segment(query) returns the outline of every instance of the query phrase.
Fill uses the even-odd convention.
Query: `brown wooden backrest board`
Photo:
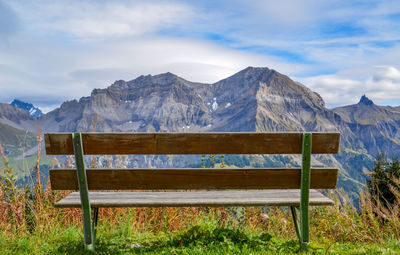
[[[85,155],[102,155],[110,154],[114,155],[123,154],[302,154],[302,137],[303,133],[82,133],[83,146]],[[46,154],[50,155],[74,155],[71,133],[47,133],[45,136]],[[340,137],[340,133],[312,133],[312,154],[327,154],[338,153]]]
[[[85,155],[106,154],[248,154],[302,154],[302,133],[82,133],[83,150]],[[88,169],[86,172],[89,189],[94,190],[176,189],[300,189],[301,169],[191,169]],[[46,153],[50,155],[73,155],[72,134],[68,133],[45,134]],[[78,190],[77,174],[75,169],[53,169],[49,171],[52,190]],[[339,148],[340,133],[312,133],[312,153],[337,153]],[[311,169],[311,189],[336,188],[338,169],[324,169]]]
[[[225,168],[219,169],[190,169],[87,169],[88,188],[92,190],[131,190],[182,189],[300,189],[301,168],[293,169],[229,169]],[[50,171],[51,186],[53,190],[78,190],[78,184],[76,170],[66,169],[55,169]],[[322,169],[311,169],[311,182],[310,187],[313,189],[331,189],[336,187],[338,170],[330,168],[324,168]]]

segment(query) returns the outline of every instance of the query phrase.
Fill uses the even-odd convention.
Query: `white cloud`
[[[152,1],[131,1],[127,0],[109,1],[99,0],[77,1],[24,0],[9,2],[6,11],[15,18],[12,24],[17,24],[21,28],[14,32],[7,28],[7,42],[0,41],[0,101],[7,101],[16,95],[41,103],[52,98],[52,102],[46,101],[42,107],[69,99],[87,96],[94,87],[105,87],[115,80],[122,79],[129,80],[143,74],[156,74],[170,71],[192,81],[213,82],[226,77],[248,66],[266,66],[299,80],[321,94],[329,105],[342,105],[357,102],[360,96],[365,93],[378,103],[400,98],[397,92],[400,78],[398,62],[400,58],[400,27],[395,16],[400,10],[400,6],[397,1],[350,2],[337,0],[277,1]],[[335,73],[330,75],[319,75],[322,73]]]
[[[400,82],[400,70],[399,70],[394,67],[382,67],[373,75],[372,80],[375,82],[379,82],[383,81],[392,82]]]
[[[320,94],[328,105],[332,107],[357,103],[360,97],[365,94],[376,103],[383,103],[396,101],[400,103],[400,71],[398,68],[391,66],[376,66],[362,69],[345,70],[332,75],[316,76],[302,79],[302,81],[312,89]],[[361,77],[366,77],[360,81],[358,78]]]
[[[201,82],[215,82],[249,66],[268,66],[290,74],[301,71],[304,67],[300,65],[285,63],[277,58],[264,56],[243,51],[234,50],[211,43],[206,41],[181,39],[161,37],[147,37],[149,38],[138,39],[134,41],[129,40],[117,42],[111,46],[107,43],[103,43],[99,44],[91,50],[84,52],[80,62],[81,67],[88,69],[119,68],[134,71],[143,74],[149,73],[154,74],[170,71],[182,76],[190,80]],[[124,76],[125,80],[133,77],[128,77]]]
[[[83,96],[88,96],[94,88],[105,88],[116,80],[131,80],[140,75],[165,73],[169,71],[191,81],[212,83],[229,76],[249,66],[268,66],[286,74],[300,72],[304,66],[282,62],[277,59],[226,48],[211,42],[151,36],[133,40],[126,39],[111,42],[107,41],[94,42],[90,41],[79,42],[79,49],[73,43],[69,47],[56,45],[34,40],[26,41],[15,39],[18,43],[10,45],[7,52],[0,52],[0,91],[0,101],[6,102],[15,97],[29,101],[43,108],[66,100],[77,99]],[[30,51],[28,45],[33,46],[36,51]]]
[[[187,23],[196,13],[189,5],[176,2],[152,1],[51,1],[43,0],[41,1],[32,1],[26,2],[22,5],[14,3],[15,8],[23,19],[34,29],[48,32],[52,31],[55,33],[63,32],[76,37],[80,39],[102,37],[117,37],[136,36],[156,32],[160,29]]]

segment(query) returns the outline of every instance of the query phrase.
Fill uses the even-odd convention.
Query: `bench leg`
[[[77,176],[80,195],[81,203],[83,218],[84,245],[85,250],[90,251],[94,251],[94,226],[91,219],[91,207],[89,197],[88,185],[87,181],[86,170],[84,159],[82,139],[81,133],[73,133],[72,135],[76,166],[77,168]],[[97,217],[98,212],[96,208],[93,216]]]
[[[299,221],[297,213],[298,208],[294,207],[295,206],[290,206],[292,216],[294,224],[294,229],[295,227],[296,234],[299,240],[300,248],[301,251],[307,251],[308,249],[308,242],[304,242],[303,239],[303,232],[301,228],[299,227],[299,223],[301,224],[302,221],[300,219],[300,223]]]
[[[290,206],[292,216],[293,220],[296,233],[296,234],[298,238],[300,243],[302,242],[301,240],[300,229],[299,231],[298,219],[296,209],[294,206]]]
[[[85,215],[83,217],[84,221],[84,228],[83,226],[84,231],[84,235],[85,243],[84,248],[86,251],[90,251],[94,252],[95,249],[96,233],[98,218],[98,212],[99,208],[93,208],[93,219],[91,223],[90,220],[88,225],[84,219],[88,217],[85,217],[90,211],[85,210],[83,214]]]
[[[98,214],[99,208],[95,207],[97,208],[94,208],[93,223],[92,223],[93,239],[93,244],[95,244],[96,238],[97,226],[98,218]]]
[[[312,137],[311,133],[303,133],[302,152],[302,169],[301,173],[300,208],[300,217],[301,221],[300,234],[301,238],[300,239],[300,251],[307,251],[309,243],[309,199],[310,179],[311,153]]]
[[[88,251],[94,251],[93,232],[93,227],[91,219],[91,211],[89,207],[86,207],[86,209],[83,205],[82,209],[83,215],[83,223],[84,243],[84,249]]]

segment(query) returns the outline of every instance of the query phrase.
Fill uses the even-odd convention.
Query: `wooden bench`
[[[52,190],[79,190],[79,192],[74,192],[57,202],[54,206],[62,208],[77,207],[82,208],[85,249],[94,250],[99,207],[174,207],[197,206],[290,206],[301,249],[307,250],[309,239],[309,206],[333,205],[333,201],[314,189],[332,189],[336,187],[338,170],[333,168],[310,168],[311,154],[327,154],[338,153],[340,133],[81,133],[50,133],[44,135],[47,155],[75,155],[77,169],[53,169],[49,171]],[[86,169],[83,155],[106,155],[109,154],[115,155],[128,154],[302,154],[302,168],[270,168],[233,168],[148,169]],[[184,192],[175,191],[169,192],[91,192],[87,190],[161,190],[202,190],[204,191]],[[300,221],[297,216],[297,207],[300,211]],[[93,221],[91,211],[93,209]]]

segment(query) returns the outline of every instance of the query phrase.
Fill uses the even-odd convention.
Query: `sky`
[[[194,1],[122,1],[28,0],[12,1],[0,0],[0,102],[7,103],[16,98],[32,103],[47,112],[66,101],[89,95],[94,88],[105,88],[117,80],[131,80],[141,75],[171,72],[190,81],[213,83],[250,66],[271,68],[305,85],[322,96],[328,108],[357,103],[364,93],[377,104],[400,106],[400,1],[385,1],[287,0],[272,1],[268,0]]]

